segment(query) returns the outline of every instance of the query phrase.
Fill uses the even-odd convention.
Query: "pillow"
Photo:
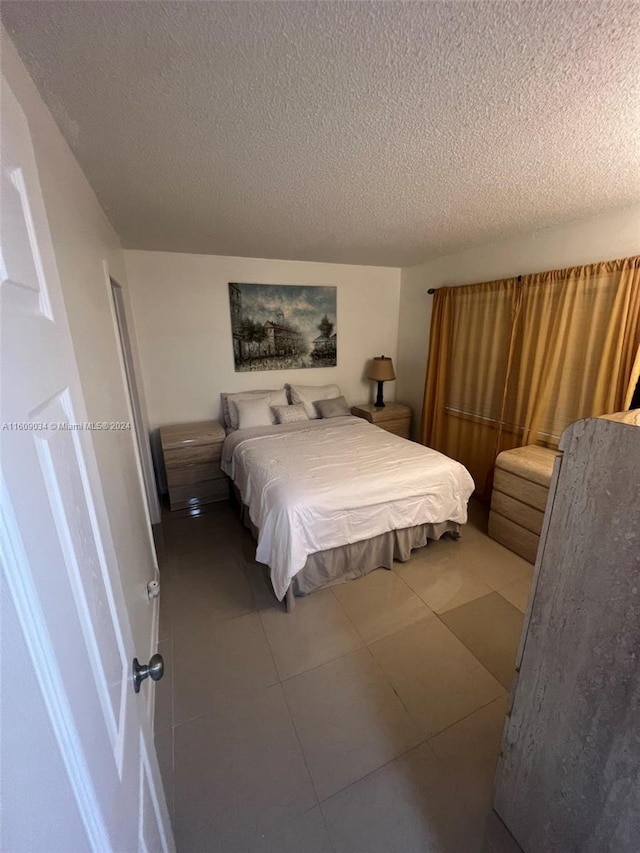
[[[349,407],[343,395],[335,398],[315,401],[314,405],[318,411],[321,418],[330,418],[348,416],[351,414]]]
[[[315,407],[314,402],[316,401],[340,397],[340,391],[338,385],[312,386],[290,385],[291,399],[292,403],[302,403],[309,418],[314,419],[319,417],[318,413]]]
[[[236,410],[238,418],[238,429],[244,429],[254,427],[269,426],[273,425],[272,417],[267,396],[255,396],[251,398],[235,401]]]
[[[271,406],[277,424],[284,424],[309,420],[304,405],[301,403],[297,404],[282,406]]]
[[[236,405],[238,400],[242,400],[251,399],[257,397],[264,397],[267,401],[267,405],[284,405],[288,402],[285,388],[276,391],[268,390],[262,390],[232,393],[222,393],[221,397],[225,427],[231,430],[238,429],[238,415]],[[271,423],[276,423],[272,417]]]

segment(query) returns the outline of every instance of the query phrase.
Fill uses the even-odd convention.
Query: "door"
[[[0,850],[78,853],[82,851],[173,851],[174,846],[146,709],[150,679],[136,695],[130,675],[135,652],[114,545],[111,535],[72,345],[26,118],[3,77],[2,82],[2,214],[0,247],[1,319],[0,544],[2,567],[2,770]]]

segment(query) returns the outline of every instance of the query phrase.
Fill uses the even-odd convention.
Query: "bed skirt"
[[[287,610],[293,609],[294,596],[304,596],[322,587],[334,585],[362,576],[377,568],[391,569],[394,560],[405,562],[410,559],[412,550],[424,547],[429,539],[436,540],[447,534],[459,539],[461,524],[451,521],[429,523],[391,531],[371,538],[309,555],[304,566],[293,578],[286,595]],[[234,484],[234,492],[243,523],[257,540],[258,530],[250,519],[248,507],[243,504]]]

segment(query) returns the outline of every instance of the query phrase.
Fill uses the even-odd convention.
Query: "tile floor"
[[[288,615],[270,592],[262,567],[253,561],[254,543],[225,502],[198,517],[166,513],[157,536],[161,574],[160,652],[164,655],[167,674],[156,688],[156,741],[179,853],[506,853],[520,850],[491,809],[491,789],[513,669],[533,567],[486,536],[486,513],[475,503],[461,541],[444,539],[414,553],[410,562],[298,599],[294,612]]]

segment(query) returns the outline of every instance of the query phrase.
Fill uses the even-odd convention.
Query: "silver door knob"
[[[141,665],[135,657],[133,661],[133,681],[134,690],[137,694],[140,690],[141,683],[149,676],[154,681],[158,681],[162,678],[164,671],[164,662],[161,654],[153,654],[148,665]]]

